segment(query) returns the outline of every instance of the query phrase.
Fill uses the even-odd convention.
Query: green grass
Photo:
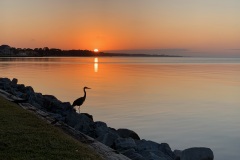
[[[72,159],[89,160],[96,159],[96,160],[100,159],[98,155],[92,150],[85,145],[77,141],[73,138],[69,136],[59,129],[47,123],[39,118],[35,115],[19,107],[19,106],[0,97],[0,159],[19,160],[35,159],[39,160],[44,159],[65,159],[63,160]]]

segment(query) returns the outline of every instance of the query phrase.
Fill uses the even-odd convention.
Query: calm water
[[[72,101],[83,95],[82,87],[87,86],[93,88],[87,91],[87,99],[85,103],[81,108],[81,112],[87,112],[93,115],[95,121],[103,121],[107,122],[108,126],[116,128],[128,128],[137,132],[142,138],[159,142],[165,142],[169,143],[172,149],[184,149],[189,147],[200,146],[210,147],[214,152],[216,160],[239,159],[240,155],[240,64],[240,59],[212,58],[101,58],[0,58],[0,77],[18,78],[20,83],[32,86],[36,91],[45,94],[52,94],[62,101]]]

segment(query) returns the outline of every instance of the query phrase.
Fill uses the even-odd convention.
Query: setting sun
[[[98,49],[94,49],[94,52],[98,52],[99,50]]]

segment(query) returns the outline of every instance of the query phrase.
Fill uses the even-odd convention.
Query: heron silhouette
[[[84,92],[84,96],[77,99],[73,102],[72,106],[75,107],[73,106],[78,106],[79,108],[78,109],[80,114],[80,107],[82,104],[83,104],[86,98],[86,93],[85,89],[90,89],[92,88],[85,87],[83,88]]]

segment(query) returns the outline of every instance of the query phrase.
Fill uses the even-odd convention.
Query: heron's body
[[[86,96],[82,97],[81,97],[77,99],[74,101],[72,106],[81,106],[84,102],[86,98]]]
[[[72,106],[74,107],[75,106],[79,106],[79,113],[80,111],[80,107],[84,102],[86,98],[86,93],[85,89],[89,89],[91,88],[85,87],[83,88],[84,92],[84,96],[77,99],[73,102]]]

